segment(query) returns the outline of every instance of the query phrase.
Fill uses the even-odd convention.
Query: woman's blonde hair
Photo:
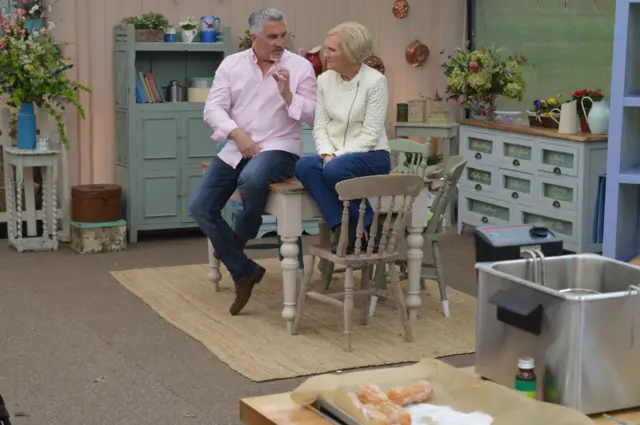
[[[328,35],[337,35],[340,41],[341,46],[349,60],[356,64],[360,64],[368,57],[372,55],[373,47],[373,40],[370,31],[362,24],[355,22],[344,22],[329,30]]]

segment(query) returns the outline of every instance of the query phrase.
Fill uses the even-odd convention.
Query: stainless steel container
[[[640,268],[593,254],[578,254],[544,259],[544,284],[535,283],[533,260],[524,259],[492,263],[478,263],[478,294],[476,360],[476,370],[481,376],[500,384],[513,388],[518,356],[530,356],[535,358],[539,399],[577,409],[585,414],[590,414],[640,406],[640,285]],[[565,289],[589,290],[585,291],[561,291]]]

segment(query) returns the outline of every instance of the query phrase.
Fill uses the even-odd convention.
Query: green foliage
[[[155,30],[164,29],[169,26],[169,22],[165,15],[161,13],[152,12],[148,12],[139,17],[127,17],[123,19],[123,25],[133,25],[137,29],[144,29]]]
[[[6,102],[10,107],[17,108],[23,103],[31,103],[44,110],[55,119],[60,137],[65,146],[69,146],[63,115],[66,105],[70,104],[74,106],[81,117],[85,118],[85,112],[79,101],[78,96],[80,91],[90,92],[89,88],[69,79],[64,72],[71,67],[62,55],[63,44],[57,41],[44,29],[40,30],[40,35],[36,37],[27,33],[25,19],[20,18],[12,22],[2,15],[1,19],[3,35],[0,39],[0,94],[6,98]]]

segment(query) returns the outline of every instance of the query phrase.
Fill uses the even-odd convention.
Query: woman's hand
[[[324,162],[323,166],[326,166],[328,162],[334,158],[335,158],[335,155],[332,155],[327,154],[323,155]]]

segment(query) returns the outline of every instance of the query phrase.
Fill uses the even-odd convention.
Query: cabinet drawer
[[[575,214],[561,211],[551,213],[548,211],[542,211],[536,208],[520,207],[517,211],[517,219],[519,223],[528,224],[542,224],[560,235],[565,243],[575,243],[577,239],[577,233],[578,231]]]
[[[537,200],[536,181],[536,176],[511,170],[499,169],[498,188],[498,197],[507,201],[519,203],[533,203]]]
[[[460,200],[463,204],[461,209],[462,221],[466,223],[480,225],[488,224],[503,225],[510,225],[512,212],[507,203],[497,200],[473,194],[462,192]]]
[[[478,133],[473,133],[463,138],[461,146],[461,152],[468,161],[468,164],[480,163],[487,164],[496,164],[495,158],[499,153],[499,142],[494,137]]]
[[[518,138],[510,135],[503,139],[500,150],[499,163],[500,167],[517,171],[534,173],[536,170],[537,156],[537,152],[535,144],[532,141]]]
[[[497,168],[478,164],[472,164],[467,166],[463,172],[463,176],[461,180],[461,186],[477,192],[482,192],[495,193],[497,185]]]
[[[577,181],[570,179],[557,179],[550,177],[540,177],[538,188],[538,199],[542,207],[546,209],[548,207],[559,211],[570,210],[575,211],[577,207],[578,199]]]
[[[538,143],[539,149],[539,170],[552,173],[556,175],[565,175],[574,176],[578,175],[578,168],[579,164],[578,151],[577,147],[573,147],[561,146],[549,143],[542,142]]]

